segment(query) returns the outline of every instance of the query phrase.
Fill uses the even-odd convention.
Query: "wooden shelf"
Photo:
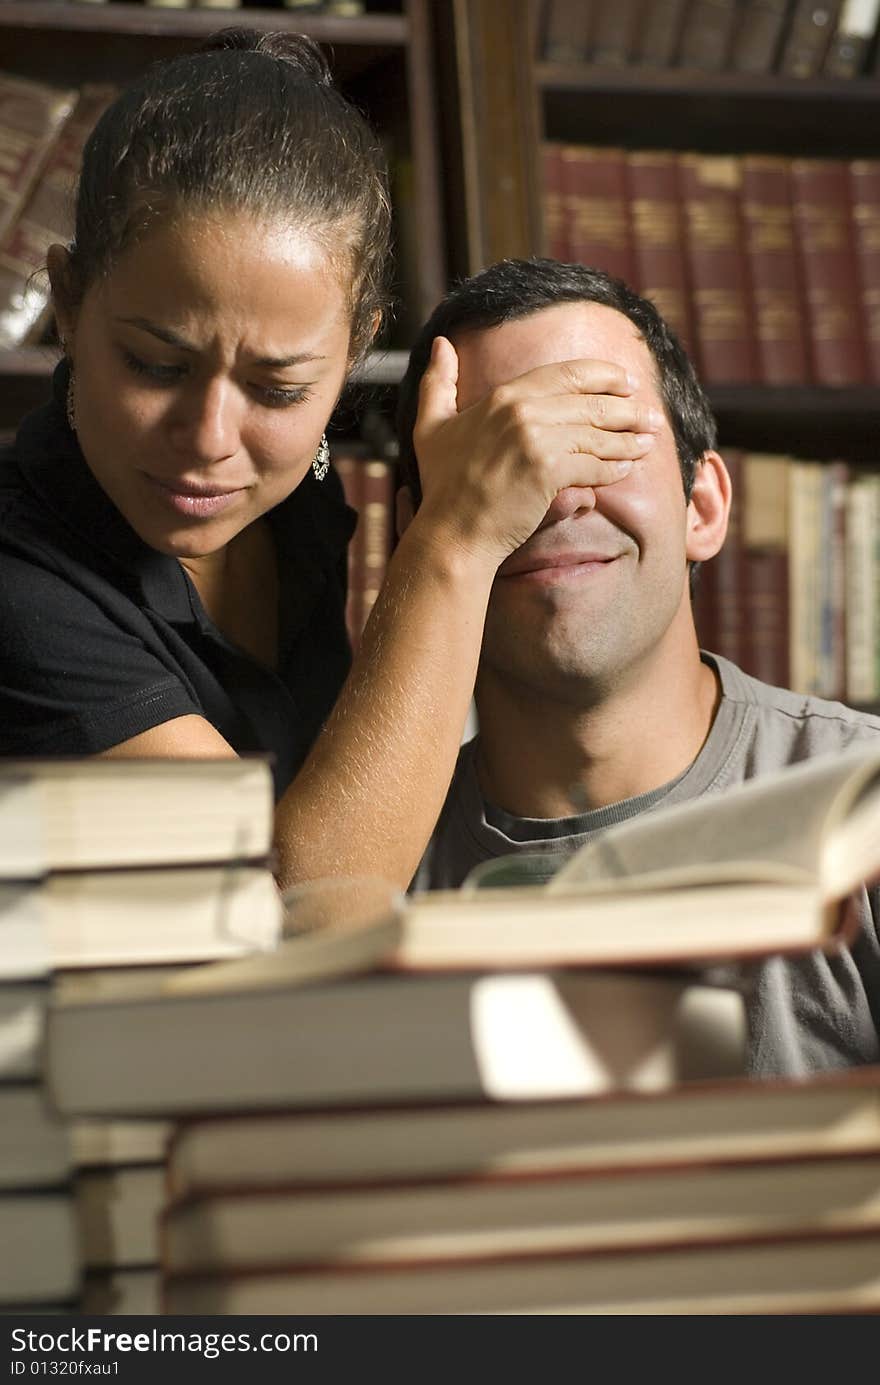
[[[185,38],[203,38],[221,28],[237,25],[268,31],[294,27],[319,42],[330,44],[359,44],[402,47],[408,42],[409,26],[406,15],[376,13],[350,17],[282,11],[275,9],[170,9],[145,5],[114,3],[105,5],[44,3],[39,0],[29,0],[29,3],[0,3],[0,28],[9,28],[92,34],[120,34]]]
[[[580,143],[620,143],[629,146],[694,148],[708,152],[740,150],[849,157],[880,155],[880,81],[871,77],[848,80],[759,77],[727,73],[711,74],[671,70],[613,69],[537,64],[536,85],[540,93],[545,137]]]

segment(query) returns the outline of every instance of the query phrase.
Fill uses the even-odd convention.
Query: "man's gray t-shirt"
[[[697,758],[677,779],[653,792],[573,817],[549,820],[517,818],[484,802],[478,786],[475,764],[476,740],[464,745],[439,823],[412,883],[412,891],[458,887],[475,867],[499,857],[532,852],[562,860],[599,830],[643,812],[713,794],[818,755],[831,753],[859,743],[880,744],[880,718],[854,711],[849,707],[765,685],[720,656],[701,656],[719,675],[723,695],[710,732]],[[771,957],[756,968],[749,1000],[750,1070],[759,1075],[800,1075],[819,1070],[880,1061],[880,893],[861,891],[860,930],[850,949],[830,957],[817,953],[797,958]]]

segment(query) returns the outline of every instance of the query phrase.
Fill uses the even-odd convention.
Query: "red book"
[[[741,209],[741,169],[738,157],[685,153],[678,155],[680,187],[685,218],[687,262],[692,291],[697,360],[704,384],[756,383],[759,374],[751,300],[751,287],[744,243]]]
[[[566,263],[570,259],[564,210],[564,191],[562,145],[548,141],[543,143],[541,151],[542,171],[542,198],[544,245],[546,256]]]
[[[655,303],[686,349],[692,352],[693,338],[686,259],[683,241],[683,219],[680,199],[676,153],[666,150],[634,150],[626,155],[626,165],[631,217],[635,286],[640,293]]]
[[[861,288],[858,275],[848,165],[842,160],[792,159],[791,170],[795,228],[801,268],[806,288],[813,378],[817,384],[835,386],[857,385],[868,381],[868,366],[862,322]]]
[[[761,383],[774,386],[808,383],[809,379],[809,359],[806,344],[808,333],[805,293],[796,254],[789,162],[785,157],[743,155],[741,161],[742,183],[742,211],[753,296],[755,326]]]
[[[562,149],[564,222],[569,254],[573,261],[601,269],[632,284],[634,277],[634,262],[630,223],[625,151],[621,148],[599,148],[566,144]]]
[[[874,384],[880,384],[880,160],[854,160],[848,165],[852,203],[853,231],[856,247],[863,320],[870,379]]]
[[[747,453],[742,460],[740,485],[742,520],[742,665],[745,671],[773,686],[787,687],[789,682],[788,457],[772,454]]]

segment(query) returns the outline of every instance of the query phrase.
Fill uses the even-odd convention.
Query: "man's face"
[[[481,658],[481,676],[513,680],[524,690],[587,704],[619,687],[665,641],[671,641],[691,621],[686,558],[687,508],[672,430],[667,421],[649,453],[619,482],[599,488],[568,488],[559,494],[537,532],[499,568],[490,599]],[[537,366],[577,358],[596,358],[621,364],[640,380],[635,396],[663,410],[653,357],[630,320],[615,310],[593,303],[567,303],[542,310],[522,320],[461,336],[454,341],[459,358],[458,408],[468,408],[497,386]]]

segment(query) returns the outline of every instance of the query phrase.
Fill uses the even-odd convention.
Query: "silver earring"
[[[76,433],[75,396],[75,382],[73,365],[70,362],[69,371],[69,381],[66,396],[66,415],[68,424],[72,432]]]
[[[312,469],[316,479],[320,482],[324,480],[329,469],[330,463],[330,455],[329,444],[325,433],[323,434],[316,454],[312,462]]]

